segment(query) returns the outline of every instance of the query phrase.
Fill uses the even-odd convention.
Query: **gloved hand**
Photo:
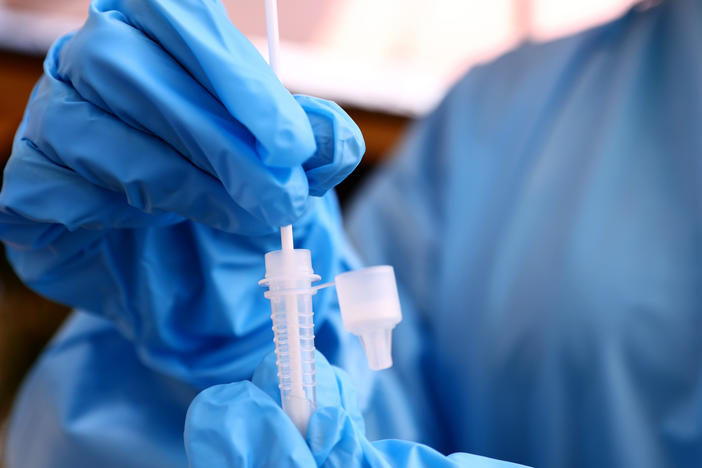
[[[305,439],[279,406],[280,398],[274,352],[270,353],[257,368],[251,380],[214,386],[202,391],[190,404],[185,423],[185,446],[191,468],[244,467],[402,467],[406,468],[435,467],[507,468],[521,466],[464,453],[457,453],[446,456],[425,445],[399,440],[384,440],[372,442],[366,439],[363,419],[356,402],[355,390],[348,376],[343,370],[333,366],[318,352],[316,356],[317,378],[317,410],[311,417]]]
[[[359,131],[345,113],[332,102],[287,93],[255,48],[231,25],[220,2],[195,0],[94,0],[83,28],[55,42],[46,59],[44,75],[34,90],[5,171],[0,201],[0,234],[17,274],[34,290],[57,301],[111,318],[125,335],[133,339],[142,358],[152,366],[197,385],[247,378],[272,344],[267,305],[256,282],[263,274],[263,253],[278,247],[277,227],[297,221],[296,248],[312,247],[320,274],[329,277],[344,259],[334,194],[319,198],[355,168],[365,148]]]

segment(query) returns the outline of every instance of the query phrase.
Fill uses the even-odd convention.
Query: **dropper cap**
[[[392,344],[392,329],[402,320],[401,311],[393,266],[383,265],[348,272],[338,275],[335,279],[337,294],[343,323],[346,330],[358,336],[368,359],[369,367],[373,370],[379,370],[388,368],[392,366],[391,348]]]

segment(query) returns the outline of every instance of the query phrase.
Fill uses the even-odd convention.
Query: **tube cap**
[[[346,330],[359,336],[371,369],[376,370],[392,367],[391,346],[391,333],[396,324],[402,320],[401,311],[393,267],[386,265],[382,265],[344,273],[339,275],[335,279],[336,287],[343,323]]]
[[[271,290],[294,287],[296,281],[304,280],[313,282],[317,281],[321,278],[313,272],[311,261],[310,251],[306,249],[293,249],[289,250],[279,250],[271,251],[265,254],[265,263],[266,271],[264,279],[260,280],[258,284],[262,286],[269,286]]]

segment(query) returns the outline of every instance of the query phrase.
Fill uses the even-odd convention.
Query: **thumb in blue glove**
[[[300,467],[318,466],[304,438],[281,408],[275,353],[271,351],[254,372],[252,380],[214,386],[203,391],[193,400],[187,413],[185,425],[185,446],[191,468],[224,466],[279,467],[283,466]],[[355,404],[355,395],[346,375],[341,369],[331,366],[321,354],[316,353],[317,373],[317,400],[320,404],[349,409],[349,416],[359,432],[364,433],[362,417]]]
[[[356,395],[348,375],[342,370],[329,364],[321,354],[317,352],[317,411],[312,415],[305,440],[279,406],[280,396],[278,388],[275,354],[271,353],[264,359],[255,372],[251,382],[246,381],[212,387],[200,393],[191,404],[185,422],[185,447],[192,467],[242,466],[341,467],[365,466],[378,467],[452,467],[460,466],[487,468],[520,466],[478,456],[460,453],[445,456],[427,446],[408,441],[386,440],[371,442],[366,438],[362,416],[356,403]]]

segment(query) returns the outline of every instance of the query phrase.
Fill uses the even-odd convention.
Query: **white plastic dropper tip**
[[[386,329],[378,329],[362,332],[359,337],[367,357],[369,366],[371,370],[380,370],[392,367],[393,362],[391,352],[392,328]]]

